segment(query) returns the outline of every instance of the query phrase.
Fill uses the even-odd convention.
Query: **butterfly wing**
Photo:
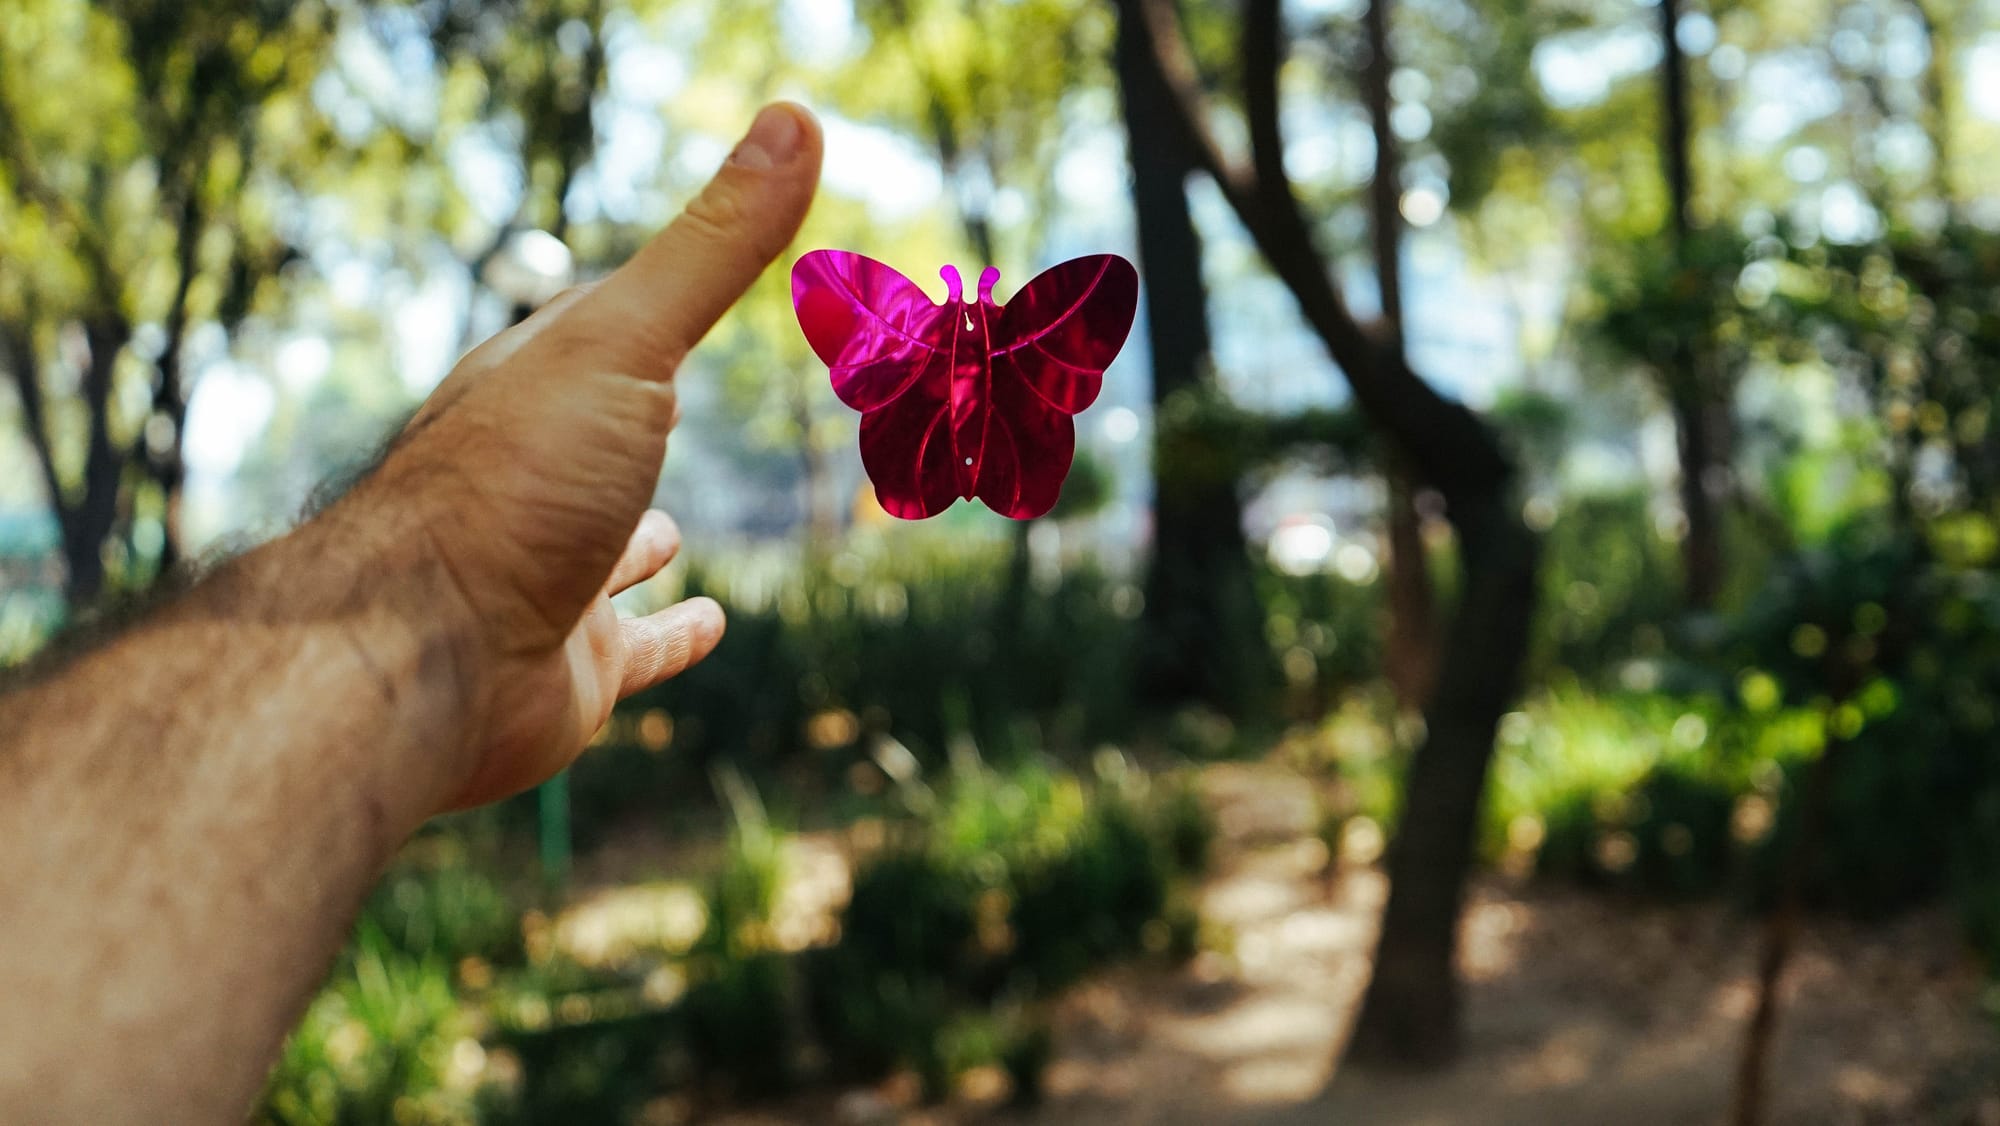
[[[920,288],[889,266],[856,253],[818,249],[803,256],[794,266],[792,280],[795,310],[807,340],[830,371],[833,389],[842,402],[863,413],[859,441],[864,465],[885,510],[903,519],[921,519],[939,513],[959,497],[948,416],[952,352],[958,335],[950,306],[936,306]]]
[[[990,320],[990,417],[974,494],[999,513],[1019,520],[1041,516],[1054,505],[1073,460],[1075,435],[1071,416],[1091,405],[1101,389],[1103,374],[1122,347],[1132,323],[1137,301],[1137,273],[1129,262],[1115,255],[1097,255],[1069,260],[1038,274]]]
[[[842,402],[861,412],[876,410],[895,399],[939,360],[938,328],[947,312],[895,269],[862,255],[836,250],[815,250],[801,257],[793,268],[792,285],[796,315],[809,344],[830,370],[833,389]]]

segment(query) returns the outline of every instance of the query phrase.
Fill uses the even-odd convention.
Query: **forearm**
[[[229,1122],[247,1111],[277,1046],[320,977],[374,876],[403,838],[433,811],[501,799],[550,777],[574,759],[620,698],[674,676],[712,650],[724,631],[721,607],[702,597],[623,620],[610,599],[659,572],[680,546],[672,520],[646,511],[677,410],[672,380],[682,358],[791,239],[811,200],[821,158],[818,129],[799,107],[769,106],[688,210],[629,262],[590,288],[575,288],[459,360],[377,474],[345,503],[293,536],[238,561],[138,629],[61,673],[0,700],[0,1122]]]
[[[237,1122],[250,1106],[272,1054],[320,978],[368,887],[399,843],[464,780],[463,684],[447,619],[449,584],[397,559],[394,529],[364,527],[337,513],[233,563],[137,629],[44,682],[0,701],[0,910],[0,1121]]]

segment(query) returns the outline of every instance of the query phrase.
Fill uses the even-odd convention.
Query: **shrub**
[[[871,860],[855,872],[851,899],[840,918],[840,939],[835,947],[810,953],[805,964],[811,1010],[816,1030],[838,1072],[860,1079],[877,1078],[898,1064],[921,1064],[941,1033],[955,999],[979,995],[990,972],[975,942],[979,879],[925,849],[897,849]]]
[[[773,919],[783,882],[784,842],[746,782],[725,771],[717,776],[734,818],[722,862],[705,886],[703,931],[682,955],[655,952],[600,969],[567,960],[534,923],[524,943],[498,888],[449,848],[420,848],[379,891],[345,959],[275,1070],[261,1121],[280,1123],[628,1122],[647,1101],[676,1088],[735,1098],[763,1096],[827,1074],[862,1080],[907,1068],[931,1097],[943,1097],[966,1068],[996,1066],[1007,1072],[1018,1100],[1032,1102],[1053,1049],[1040,999],[1106,960],[1147,952],[1185,958],[1198,940],[1201,923],[1183,883],[1203,862],[1213,828],[1193,789],[1179,782],[1152,785],[1107,753],[1093,783],[1039,764],[995,772],[966,751],[933,791],[912,777],[885,846],[857,866],[834,944],[795,953],[778,948]],[[484,981],[471,1001],[453,994],[451,966],[470,958]],[[512,1059],[517,1081],[493,1082],[485,1059]]]
[[[1196,875],[1206,870],[1216,830],[1215,819],[1191,780],[1175,780],[1166,783],[1156,804],[1160,823],[1158,830],[1169,858],[1176,872],[1183,875]]]
[[[485,1122],[537,1126],[542,1123],[614,1123],[630,1121],[639,1106],[674,1080],[666,1062],[667,1050],[676,1040],[677,1023],[674,1013],[634,1011],[572,1022],[559,1021],[535,1028],[503,1027],[496,1034],[497,1041],[520,1060],[521,1089],[506,1101],[494,1100],[485,1114]]]
[[[914,1070],[932,1095],[949,1089],[950,1077],[974,1064],[998,1062],[1009,1068],[1024,1099],[1039,1089],[1025,1075],[1045,1063],[1049,1045],[1024,1007],[1106,961],[1146,949],[1149,935],[1164,935],[1157,948],[1191,945],[1199,928],[1184,900],[1174,912],[1175,852],[1192,864],[1203,858],[1209,833],[1205,815],[1183,787],[1151,792],[1110,758],[1093,789],[1070,776],[1032,767],[1002,773],[961,761],[926,819],[901,841],[859,866],[836,946],[810,955],[805,966],[815,1027],[840,1072],[866,1079],[898,1066]]]
[[[794,1028],[792,967],[789,958],[773,950],[749,950],[722,956],[697,956],[690,961],[690,986],[679,1007],[679,1039],[698,1085],[741,1095],[765,1096],[783,1090],[793,1082]]]
[[[747,557],[727,569],[689,572],[685,592],[711,592],[731,607],[730,638],[716,653],[680,677],[625,702],[603,745],[577,765],[572,787],[582,831],[684,792],[703,771],[724,758],[758,778],[786,772],[804,789],[839,788],[871,738],[891,732],[928,766],[940,765],[955,732],[1004,757],[1041,748],[1076,749],[1125,732],[1132,718],[1125,673],[1131,631],[1139,606],[1137,589],[1088,566],[1067,566],[1051,585],[1022,598],[1008,592],[1003,541],[967,543],[963,538],[870,543],[864,536],[834,557],[802,564],[790,558]],[[668,741],[649,743],[634,720],[656,710],[673,718]]]
[[[1125,796],[1113,791],[1100,793],[1062,850],[1045,857],[1026,861],[1013,876],[1013,909],[1009,918],[1015,945],[1013,960],[1027,990],[1044,993],[1070,983],[1094,965],[1139,950],[1146,923],[1163,916],[1172,872],[1165,847]]]
[[[408,957],[451,965],[470,956],[496,962],[518,960],[521,950],[518,910],[495,880],[453,856],[439,861],[398,865],[381,881],[363,910],[363,925],[373,927],[386,947]]]
[[[471,1043],[445,967],[437,961],[408,957],[373,926],[363,925],[350,955],[351,973],[342,974],[315,1001],[289,1041],[269,1080],[257,1120],[277,1126],[375,1126],[390,1122],[445,1126],[474,1122],[478,1073],[464,1065],[459,1045]]]

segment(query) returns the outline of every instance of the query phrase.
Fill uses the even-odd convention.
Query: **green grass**
[[[274,1070],[258,1120],[271,1124],[629,1122],[649,1100],[674,1091],[713,1101],[762,1097],[800,1085],[910,1071],[930,1096],[943,1097],[967,1069],[994,1066],[1012,1078],[1018,1100],[1033,1101],[1052,1049],[1044,1003],[1056,990],[1109,961],[1144,955],[1188,956],[1201,927],[1185,888],[1205,861],[1213,829],[1199,800],[1181,780],[1148,778],[1111,752],[1085,777],[1044,761],[999,770],[962,751],[948,768],[910,776],[878,802],[882,845],[861,859],[833,941],[796,952],[780,946],[773,923],[786,877],[787,841],[747,782],[726,770],[717,776],[732,821],[720,860],[701,882],[700,935],[683,949],[640,945],[602,966],[572,963],[552,939],[551,923],[488,871],[497,859],[445,835],[418,842],[370,901],[351,943]]]

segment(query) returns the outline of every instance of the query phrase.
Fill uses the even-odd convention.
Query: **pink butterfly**
[[[990,266],[980,275],[977,302],[963,300],[960,273],[950,264],[940,270],[950,294],[941,306],[893,268],[856,253],[815,249],[795,263],[792,280],[795,309],[806,338],[830,370],[833,389],[842,402],[861,412],[860,447],[864,465],[885,511],[911,521],[936,515],[960,498],[978,498],[1003,516],[1029,520],[1052,508],[1073,460],[1075,435],[1072,417],[1096,400],[1104,372],[1121,348],[1134,318],[1138,277],[1130,262],[1110,254],[1068,260],[1037,275],[1002,308],[991,297],[1000,272]]]

